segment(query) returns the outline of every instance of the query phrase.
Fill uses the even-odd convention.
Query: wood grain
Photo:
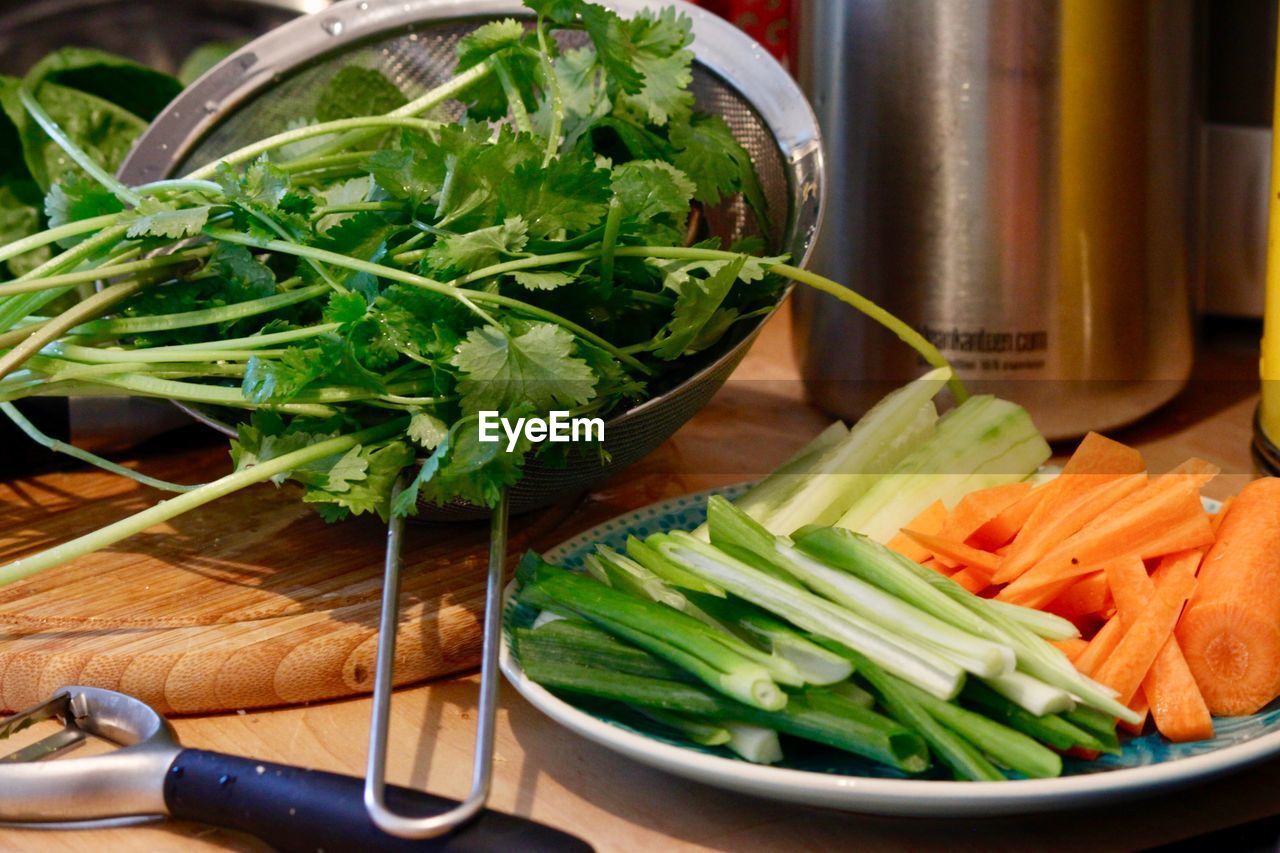
[[[288,488],[259,487],[205,507],[108,550],[0,589],[0,705],[9,710],[30,706],[63,684],[80,683],[127,691],[167,713],[189,713],[243,709],[318,700],[366,692],[371,686],[382,569],[380,550],[386,532],[374,518],[327,526]],[[477,664],[488,538],[487,524],[409,525],[406,544],[396,680],[409,683],[466,669]],[[162,498],[161,494],[120,478],[79,472],[50,474],[0,485],[0,563],[109,522]],[[515,520],[509,552],[514,558],[564,517],[568,506]],[[215,477],[226,464],[224,452],[211,446],[159,467],[179,467],[161,476]]]

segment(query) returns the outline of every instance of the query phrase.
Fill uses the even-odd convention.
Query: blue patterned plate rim
[[[768,798],[861,812],[890,815],[952,817],[1045,812],[1146,795],[1235,771],[1280,753],[1280,702],[1251,717],[1215,718],[1215,739],[1189,744],[1169,744],[1156,734],[1129,739],[1121,756],[1070,764],[1065,776],[1053,779],[980,782],[886,778],[754,764],[683,745],[573,706],[527,678],[510,652],[508,641],[514,586],[508,584],[506,614],[500,660],[507,679],[526,700],[553,719],[582,736],[640,762],[712,785]],[[571,567],[579,566],[583,555],[598,542],[618,541],[633,531],[643,535],[658,529],[689,528],[701,522],[707,496],[718,493],[732,499],[743,492],[749,483],[670,498],[624,514],[585,531],[546,552],[547,559]],[[1205,498],[1206,510],[1215,511],[1220,504]]]

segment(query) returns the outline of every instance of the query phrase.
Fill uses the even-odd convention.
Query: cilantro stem
[[[368,149],[359,151],[319,156],[308,156],[277,165],[284,171],[295,175],[300,173],[325,169],[341,166],[351,166],[361,164],[374,154],[379,149]]]
[[[547,146],[543,161],[544,169],[558,153],[560,148],[564,113],[563,97],[558,76],[551,60],[542,17],[540,14],[535,27],[539,46],[538,56],[545,83],[551,99],[551,123],[548,131]]]
[[[31,333],[20,343],[0,358],[0,380],[8,375],[46,345],[52,342],[84,319],[100,314],[150,283],[143,280],[131,280],[110,285],[45,323]]]
[[[220,498],[252,485],[266,481],[312,462],[343,453],[358,445],[379,442],[401,434],[408,425],[409,418],[397,418],[389,422],[348,435],[322,441],[230,474],[78,538],[30,556],[16,560],[0,568],[0,585],[13,582],[65,563],[114,544],[135,534]]]
[[[932,367],[950,367],[950,363],[929,341],[907,323],[860,294],[832,280],[809,271],[786,264],[774,264],[767,267],[770,271],[830,295],[851,306],[891,331],[901,340],[913,349]],[[618,256],[695,260],[733,260],[740,256],[733,252],[687,247],[639,246],[618,248]],[[952,376],[948,383],[957,404],[969,398],[968,391],[953,369]]]
[[[162,315],[114,318],[85,323],[70,330],[72,334],[92,336],[112,336],[169,330],[234,321],[269,312],[307,301],[332,291],[327,284],[318,284],[265,297],[212,308]],[[213,341],[214,346],[224,346],[228,341]],[[267,336],[258,336],[265,344]],[[273,341],[282,339],[277,336]],[[287,332],[280,335],[295,333]]]
[[[647,375],[653,374],[652,369],[606,340],[564,317],[525,302],[498,294],[478,290],[465,292],[456,284],[479,277],[476,273],[456,279],[449,285],[399,269],[356,259],[325,250],[218,229],[211,229],[206,232],[220,240],[263,249],[312,258],[330,264],[415,286],[455,299],[473,308],[468,301],[501,305],[559,325],[609,353],[624,363]],[[554,255],[521,260],[547,262]],[[482,314],[483,318],[492,323],[488,315]],[[529,263],[525,266],[538,266],[543,264]],[[583,253],[566,253],[576,257]]]
[[[310,221],[315,222],[329,215],[338,213],[372,211],[402,210],[404,206],[403,202],[389,201],[373,201],[371,202],[356,202],[341,204],[329,205],[317,208],[310,216]]]
[[[610,201],[605,223],[605,228],[600,252],[601,272],[601,281],[606,288],[612,288],[615,252],[621,222],[622,206],[616,194]]]
[[[130,224],[126,222],[104,229],[70,249],[54,257],[14,281],[27,281],[71,268],[91,257],[106,246],[112,245],[124,237]],[[10,346],[50,321],[45,321],[13,332],[22,332],[15,337],[10,337],[12,327],[33,312],[65,292],[70,288],[60,288],[29,294],[19,294],[6,298],[0,297],[0,328],[4,333],[0,335],[0,347]]]
[[[212,193],[219,197],[224,195],[223,187],[215,182],[203,180],[166,179],[143,184],[134,188],[137,193],[149,195],[170,192],[181,192],[186,191],[206,193]]]
[[[0,263],[12,258],[57,242],[64,239],[75,237],[116,224],[119,220],[119,214],[113,213],[68,223],[29,236],[0,247]],[[24,276],[16,280],[23,280],[29,276]]]
[[[118,464],[62,441],[53,438],[42,432],[33,424],[10,402],[0,402],[0,410],[20,429],[32,440],[52,451],[64,454],[110,472],[127,477],[147,486],[166,491],[182,493],[197,489],[200,485],[181,485],[151,477]]]
[[[515,84],[505,63],[499,58],[493,58],[494,71],[501,85],[514,121],[519,130],[526,133],[533,134],[533,129],[522,96]]]
[[[55,144],[65,152],[81,169],[128,206],[136,206],[141,203],[142,197],[112,176],[69,138],[61,128],[44,109],[27,86],[23,85],[18,87],[17,94],[24,108]]]
[[[196,350],[179,347],[156,347],[152,348],[112,349],[84,346],[61,342],[56,342],[45,347],[43,353],[57,355],[73,361],[88,363],[117,363],[121,362],[156,363],[238,361],[256,357],[270,357],[282,354],[283,350],[238,349],[230,348]]]
[[[125,390],[131,394],[246,409],[263,409],[323,418],[336,414],[331,407],[320,402],[256,403],[245,398],[240,388],[218,385],[209,385],[155,377],[146,374],[118,372],[100,377],[96,381],[100,384]]]
[[[211,250],[206,247],[185,252],[165,255],[130,262],[106,265],[76,272],[50,276],[29,281],[13,281],[0,283],[0,295],[9,295],[18,293],[35,292],[44,289],[97,281],[101,279],[112,278],[125,274],[177,265],[206,257],[210,254]]]
[[[424,119],[392,115],[359,117],[342,119],[297,128],[277,134],[239,149],[191,172],[183,177],[187,180],[207,180],[215,176],[220,165],[234,166],[248,162],[265,153],[289,144],[350,129],[364,129],[371,128],[378,130],[396,127],[429,131],[440,127],[440,123]],[[308,157],[320,156],[318,150],[308,153]]]

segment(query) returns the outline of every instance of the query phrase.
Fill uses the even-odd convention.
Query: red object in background
[[[695,0],[697,4],[734,23],[766,47],[774,57],[787,66],[791,37],[790,29],[792,17],[791,13],[794,0]]]

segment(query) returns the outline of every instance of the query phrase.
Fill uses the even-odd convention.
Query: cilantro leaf
[[[522,250],[528,241],[527,226],[519,216],[506,218],[502,224],[463,233],[444,236],[428,249],[424,264],[424,271],[442,276],[451,277],[483,268],[508,259]]]
[[[522,403],[529,403],[538,411],[550,410],[557,405],[574,406],[583,404],[594,396],[595,375],[585,361],[571,355],[574,341],[572,334],[551,323],[532,323],[521,334],[513,335],[504,329],[488,326],[472,330],[450,361],[462,373],[459,385],[464,411],[471,412],[486,410],[506,411]]]
[[[527,108],[533,104],[532,81],[536,79],[536,62],[530,54],[510,50],[523,45],[536,50],[536,41],[521,22],[508,18],[487,23],[477,28],[458,42],[456,73],[461,73],[494,56],[503,63]],[[468,113],[473,118],[481,120],[496,120],[506,117],[509,108],[508,96],[496,74],[489,74],[466,89],[462,97],[468,104]]]
[[[399,88],[382,73],[374,69],[353,65],[347,65],[338,70],[319,91],[315,116],[320,123],[349,118],[385,114],[393,111],[406,104],[407,100]]]
[[[745,256],[740,256],[707,278],[688,277],[680,288],[672,318],[658,338],[654,353],[662,359],[673,359],[689,352],[697,337],[711,321],[743,269],[746,260]]]
[[[277,286],[276,277],[269,267],[257,260],[245,246],[217,241],[214,245],[212,254],[205,269],[224,280],[227,289],[237,301],[268,296],[276,292]]]
[[[92,95],[111,103],[146,121],[152,120],[182,91],[183,85],[172,76],[116,55],[92,48],[78,47],[64,47],[49,53],[29,69],[25,78],[26,85],[34,90],[47,81]]]
[[[433,449],[440,445],[446,438],[448,434],[448,425],[434,415],[422,410],[416,410],[412,416],[406,434],[419,445],[427,449]]]
[[[669,135],[670,140],[677,150],[673,159],[674,164],[693,179],[697,188],[696,199],[712,206],[719,204],[722,197],[740,191],[762,227],[767,227],[767,205],[751,157],[733,136],[731,130],[721,117],[704,114],[694,114],[686,120],[671,124]]]
[[[364,447],[360,452],[366,467],[364,477],[358,480],[342,482],[343,490],[339,491],[321,487],[309,487],[302,497],[305,502],[319,504],[336,504],[353,514],[376,513],[386,521],[391,510],[391,492],[400,471],[413,462],[414,455],[412,449],[404,442],[396,441],[375,449]]]
[[[576,277],[568,273],[556,271],[516,271],[509,274],[521,286],[530,290],[551,290],[574,282]]]
[[[138,210],[140,217],[130,225],[126,233],[129,238],[136,238],[148,236],[178,239],[198,234],[207,222],[210,206],[178,207],[151,199],[144,199]]]
[[[689,88],[692,78],[691,67],[694,53],[686,48],[692,43],[691,20],[671,7],[666,7],[656,14],[642,9],[629,24],[633,66],[640,72],[643,81],[638,91],[625,90],[618,100],[618,106],[625,111],[633,112],[658,126],[666,125],[669,120],[688,118],[693,104],[693,96]]]
[[[124,208],[122,202],[96,182],[86,176],[78,174],[70,174],[54,184],[45,197],[44,208],[50,227],[57,227],[72,222],[103,215],[121,212]]]
[[[501,191],[501,205],[509,214],[517,213],[524,217],[530,237],[543,238],[560,231],[578,232],[587,230],[603,220],[610,196],[609,172],[596,166],[594,162],[562,156],[554,159],[544,168],[538,161],[520,163]]]
[[[612,107],[597,61],[595,50],[589,46],[566,51],[552,62],[561,93],[561,150],[571,150],[589,129],[608,114]],[[551,98],[546,98],[530,116],[536,132],[545,137],[551,132],[554,107]]]
[[[363,446],[357,445],[353,447],[328,469],[327,474],[323,488],[329,492],[342,492],[351,490],[353,482],[365,479],[369,466],[369,460],[363,454]]]

